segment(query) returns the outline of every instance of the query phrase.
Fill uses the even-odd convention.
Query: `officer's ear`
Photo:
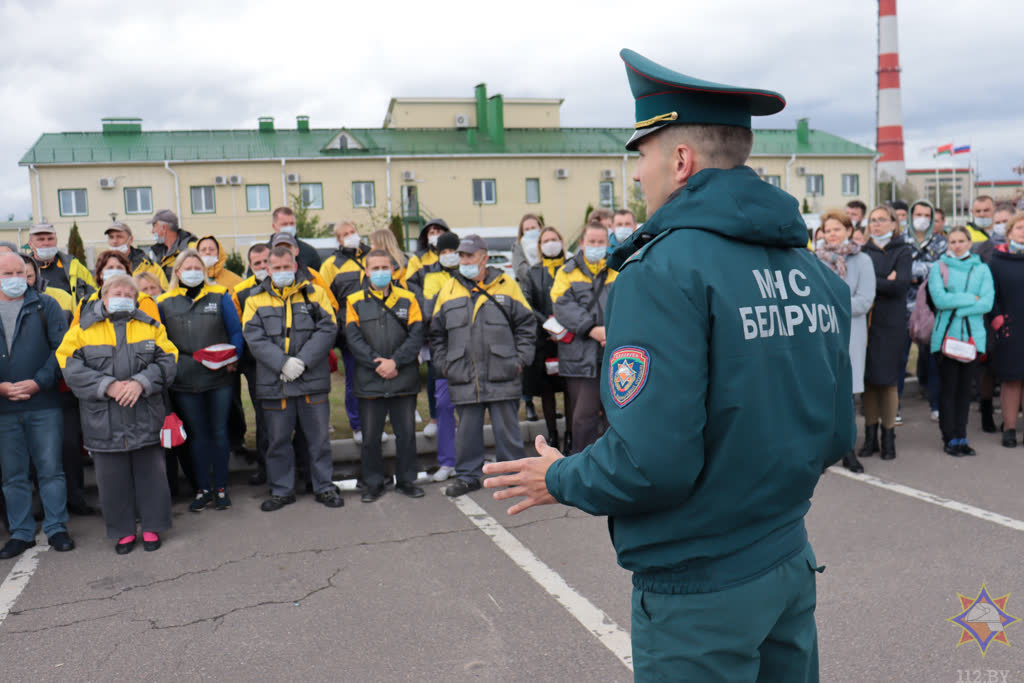
[[[670,172],[674,181],[677,186],[685,185],[688,179],[698,172],[697,156],[694,148],[685,143],[678,143],[671,151],[669,157]]]

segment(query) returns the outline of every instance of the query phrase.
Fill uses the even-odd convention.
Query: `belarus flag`
[[[944,145],[937,148],[936,156],[940,155],[949,154],[953,154],[953,142],[948,144]]]
[[[953,154],[970,153],[971,149],[969,145],[965,145],[963,146],[958,146],[953,150]]]

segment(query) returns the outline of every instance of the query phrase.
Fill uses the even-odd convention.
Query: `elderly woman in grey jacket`
[[[178,350],[168,339],[164,326],[137,308],[138,288],[132,276],[119,275],[108,278],[101,288],[100,299],[84,306],[79,323],[71,328],[55,353],[65,381],[79,400],[85,446],[93,455],[100,498],[108,537],[118,540],[114,550],[121,555],[132,551],[136,541],[136,519],[140,520],[146,552],[160,548],[159,533],[171,527],[171,504],[160,432],[166,413],[163,394],[174,379]]]
[[[867,341],[867,316],[872,307],[875,296],[875,277],[873,265],[870,258],[860,250],[860,246],[852,240],[854,228],[852,223],[843,211],[833,210],[824,214],[822,218],[823,239],[816,245],[816,253],[822,262],[844,279],[851,291],[851,327],[849,351],[852,369],[853,391],[855,395],[864,391],[864,372]],[[843,466],[854,472],[864,472],[852,448],[843,459]]]

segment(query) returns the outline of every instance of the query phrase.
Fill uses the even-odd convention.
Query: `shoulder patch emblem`
[[[611,355],[609,361],[609,385],[611,398],[619,408],[624,407],[637,397],[646,383],[650,368],[650,355],[645,349],[635,346],[626,346],[616,349]]]

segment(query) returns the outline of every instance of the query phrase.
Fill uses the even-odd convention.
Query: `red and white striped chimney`
[[[880,180],[894,180],[901,183],[906,181],[900,86],[900,72],[898,52],[898,34],[896,0],[879,0],[878,35],[878,72],[877,115],[877,151],[881,156],[878,161],[878,175]]]

